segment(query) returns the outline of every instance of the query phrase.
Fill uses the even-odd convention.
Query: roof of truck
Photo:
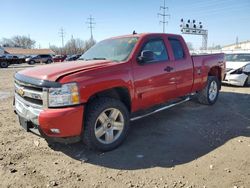
[[[135,34],[131,34],[118,36],[109,38],[110,39],[120,38],[131,37],[141,37],[151,35],[160,35],[175,36],[181,36],[177,34],[163,33],[137,33]]]

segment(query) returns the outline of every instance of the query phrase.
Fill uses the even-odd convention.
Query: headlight
[[[67,83],[69,84],[64,84],[59,88],[49,88],[49,107],[57,107],[75,105],[80,103],[79,91],[76,83]]]

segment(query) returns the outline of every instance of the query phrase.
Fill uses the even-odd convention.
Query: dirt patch
[[[132,123],[130,133],[124,144],[116,150],[105,153],[94,152],[86,149],[84,145],[80,143],[68,145],[58,144],[48,144],[45,140],[23,130],[19,125],[17,118],[12,109],[13,83],[13,75],[18,68],[0,69],[0,87],[4,97],[0,102],[0,187],[119,187],[219,187],[250,187],[250,88],[223,87],[217,103],[213,106],[204,106],[193,102],[189,102],[138,121]]]
[[[14,94],[10,92],[8,92],[0,91],[0,100],[3,99],[10,97]]]

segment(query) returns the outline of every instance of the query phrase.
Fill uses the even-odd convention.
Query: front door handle
[[[175,68],[168,66],[164,69],[164,71],[169,72],[170,72]]]

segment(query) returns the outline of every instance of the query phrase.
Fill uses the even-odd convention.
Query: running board
[[[161,107],[153,111],[140,116],[134,117],[129,120],[131,121],[135,121],[142,118],[152,115],[159,112],[170,108],[183,103],[188,101],[191,100],[191,97],[188,97],[184,99],[175,103]]]

